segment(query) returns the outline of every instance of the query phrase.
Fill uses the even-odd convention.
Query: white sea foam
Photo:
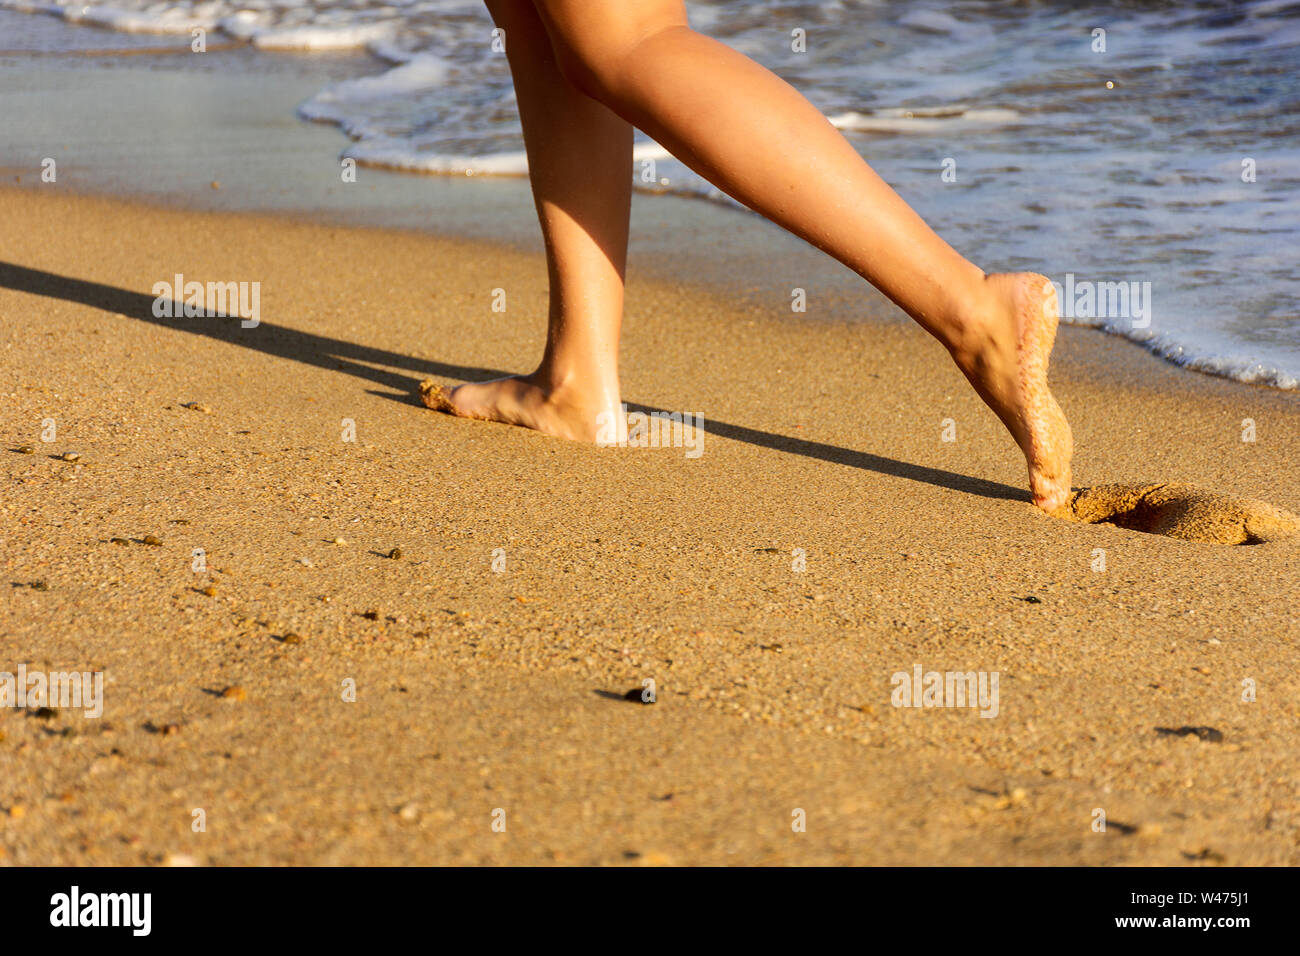
[[[394,18],[375,22],[364,22],[335,25],[310,25],[262,28],[251,32],[249,36],[253,44],[264,49],[281,50],[330,50],[356,48],[364,48],[370,44],[389,39],[400,31],[400,22]]]
[[[832,124],[838,129],[863,132],[942,133],[949,133],[972,126],[1016,124],[1020,118],[1018,111],[1007,109],[969,109],[958,105],[940,108],[882,109],[869,114],[851,111],[829,117]]]
[[[194,28],[215,29],[217,21],[213,16],[191,11],[179,6],[157,11],[139,11],[106,6],[84,5],[75,5],[62,8],[61,15],[70,22],[107,28],[130,33],[189,34]]]
[[[432,90],[445,82],[451,70],[450,64],[441,58],[427,53],[415,56],[384,73],[341,82],[327,87],[301,106],[299,111],[310,119],[327,119],[342,122],[349,111],[392,97]]]
[[[522,176],[528,173],[527,157],[523,151],[482,156],[438,154],[421,155],[413,152],[405,144],[398,141],[368,140],[349,147],[345,154],[364,164],[377,167],[415,172],[470,176],[489,175]]]

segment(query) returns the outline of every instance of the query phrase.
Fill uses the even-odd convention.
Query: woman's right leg
[[[528,156],[530,181],[546,247],[550,298],[547,344],[540,365],[530,374],[447,389],[430,382],[421,386],[422,398],[428,406],[459,415],[530,427],[560,437],[590,441],[597,439],[602,414],[614,425],[621,422],[618,359],[632,179],[632,128],[628,123],[572,85],[560,71],[548,36],[531,0],[488,0],[489,11],[504,34]]]

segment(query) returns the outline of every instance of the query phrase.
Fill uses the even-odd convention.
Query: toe
[[[421,400],[424,405],[431,409],[451,414],[457,414],[450,398],[450,390],[444,386],[436,383],[429,378],[420,383],[419,390]]]

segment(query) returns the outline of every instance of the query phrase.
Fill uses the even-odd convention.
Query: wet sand
[[[600,449],[433,413],[419,405],[417,386],[532,368],[545,317],[545,264],[534,254],[466,241],[9,189],[0,192],[2,515],[3,670],[103,670],[104,717],[0,709],[0,864],[530,863],[1255,864],[1300,863],[1296,748],[1299,537],[1234,547],[1046,517],[1030,507],[1020,453],[935,344],[872,295],[849,301],[838,287],[817,298],[818,319],[789,315],[789,297],[770,303],[632,275],[623,348],[624,401],[705,416],[703,455],[689,459],[682,448]],[[1093,331],[1062,329],[1052,382],[1074,429],[1076,486],[1181,483],[1300,511],[1300,410],[1295,396],[1189,373]],[[153,285],[180,273],[191,280],[261,282],[261,322],[153,317]],[[998,711],[892,706],[892,675],[922,670],[998,673]],[[754,253],[746,265],[757,289],[777,266]],[[653,679],[653,705],[623,698]],[[491,311],[496,288],[507,289],[508,312]]]

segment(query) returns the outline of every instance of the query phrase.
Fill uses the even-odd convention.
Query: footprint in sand
[[[1156,483],[1143,485],[1103,485],[1074,491],[1066,503],[1053,514],[1064,519],[1086,523],[1109,523],[1125,529],[1168,536],[1185,540],[1232,545],[1264,543],[1300,533],[1300,517],[1262,501],[1230,496],[1179,483]]]

